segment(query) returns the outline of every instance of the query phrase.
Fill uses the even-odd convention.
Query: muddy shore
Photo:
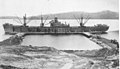
[[[105,46],[103,48],[94,50],[59,50],[52,47],[44,46],[39,47],[37,46],[31,46],[33,45],[26,46],[20,45],[24,37],[24,34],[19,33],[19,34],[14,35],[11,37],[1,42],[0,43],[0,69],[119,69],[119,53],[117,45],[112,43],[113,44],[104,41],[103,38],[99,39],[95,38],[97,37],[88,38],[92,40],[95,40],[101,42],[110,47],[111,48],[109,48]]]

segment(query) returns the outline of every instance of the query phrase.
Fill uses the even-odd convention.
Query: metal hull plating
[[[94,26],[86,26],[82,27],[78,26],[74,27],[47,27],[43,26],[45,27],[35,26],[17,26],[10,24],[4,24],[3,26],[6,34],[10,34],[23,33],[39,34],[78,34],[82,32],[92,32],[90,31],[95,32],[104,32],[108,30],[110,28],[107,26],[100,26],[102,27]]]

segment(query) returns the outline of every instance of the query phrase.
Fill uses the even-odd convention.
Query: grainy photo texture
[[[0,0],[0,69],[119,69],[119,0]]]

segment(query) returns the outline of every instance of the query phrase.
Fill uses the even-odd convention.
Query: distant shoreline
[[[45,19],[47,18],[50,19],[55,19],[53,18],[58,17],[58,19],[78,19],[82,16],[85,18],[90,17],[90,19],[119,19],[119,12],[115,12],[108,10],[106,10],[104,11],[92,13],[77,11],[79,12],[73,11],[75,12],[69,12],[63,13],[49,14],[39,15],[33,16],[35,15],[29,16],[27,16],[28,19],[35,20],[40,20],[42,16],[44,20]],[[9,16],[0,16],[0,19],[19,19],[17,18],[22,19],[22,17],[14,16],[16,15],[13,15]]]

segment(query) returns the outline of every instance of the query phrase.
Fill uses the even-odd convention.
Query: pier
[[[86,32],[75,32],[77,33],[73,32],[75,33],[69,32],[26,32],[25,35],[70,35],[75,34],[73,35],[77,34],[78,36],[78,34],[83,35],[89,38],[91,34],[90,34]]]
[[[113,49],[119,48],[119,43],[117,41],[113,42],[112,41],[111,39],[107,39],[99,36],[93,36],[89,39],[92,41],[104,48]]]
[[[91,35],[89,32],[22,32],[20,32],[25,34],[23,35],[68,35],[71,34],[69,35],[74,34],[81,34],[89,38]],[[13,32],[11,33],[4,33],[7,34],[12,35],[16,35],[17,33],[18,32]],[[20,34],[20,33],[19,32],[19,34]]]
[[[116,49],[119,48],[119,44],[116,40],[108,39],[104,38],[100,36],[91,34],[88,32],[85,32],[81,33],[81,34],[88,38],[92,41],[99,45],[100,46],[104,48],[112,49]]]

